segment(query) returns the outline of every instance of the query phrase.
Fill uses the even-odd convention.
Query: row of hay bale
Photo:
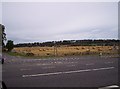
[[[100,54],[98,53],[106,54],[115,53],[116,50],[115,50],[113,46],[72,46],[70,47],[57,47],[57,51],[56,55],[59,56],[75,55],[79,55],[90,54]],[[53,56],[55,55],[54,50],[55,52],[54,47],[18,47],[20,48],[15,48],[14,47],[13,52],[25,54],[28,56]]]

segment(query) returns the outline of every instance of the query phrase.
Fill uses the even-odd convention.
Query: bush
[[[27,56],[34,56],[34,54],[32,53],[26,53]]]
[[[7,47],[8,51],[12,51],[12,50],[14,47],[13,41],[12,40],[8,40],[7,44],[6,45],[6,49]]]

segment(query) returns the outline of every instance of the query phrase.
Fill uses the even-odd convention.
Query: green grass
[[[4,52],[11,56],[21,57],[26,58],[30,58],[39,59],[52,58],[58,58],[58,56],[28,56],[25,54],[18,53],[12,52]]]
[[[24,54],[12,52],[4,52],[7,53],[9,55],[13,56],[17,56],[28,57]]]
[[[39,59],[43,59],[54,58],[67,57],[81,56],[99,56],[99,53],[94,53],[86,54],[88,53],[82,54],[76,54],[72,55],[74,54],[69,54],[62,56],[56,56],[52,55],[46,56],[29,56],[23,53],[22,55],[22,53],[12,52],[4,52],[7,53],[9,55],[19,57],[28,58]],[[109,54],[105,53],[101,56],[113,55],[117,55],[115,54]]]

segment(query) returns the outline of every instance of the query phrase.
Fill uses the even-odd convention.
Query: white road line
[[[100,68],[96,69],[91,69],[79,70],[73,71],[59,72],[50,73],[38,74],[26,75],[22,75],[22,77],[29,77],[42,76],[54,75],[63,74],[69,74],[74,73],[87,72],[92,71],[105,70],[109,70],[114,68],[116,67],[108,67],[104,68]]]
[[[97,89],[112,89],[117,88],[118,89],[120,87],[116,85],[110,85],[112,86],[108,86],[99,88]]]
[[[50,63],[40,63],[35,65],[40,66],[51,65]]]
[[[93,71],[100,70],[106,70],[116,68],[114,67],[105,67],[107,68],[102,68],[96,69],[92,69]]]

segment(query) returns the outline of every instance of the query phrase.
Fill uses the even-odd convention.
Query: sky
[[[38,42],[54,41],[65,40],[72,40],[91,39],[118,39],[118,3],[116,2],[3,2],[2,5],[2,24],[4,24],[6,28],[7,39],[9,40],[9,39],[14,41],[14,43],[19,43]]]

